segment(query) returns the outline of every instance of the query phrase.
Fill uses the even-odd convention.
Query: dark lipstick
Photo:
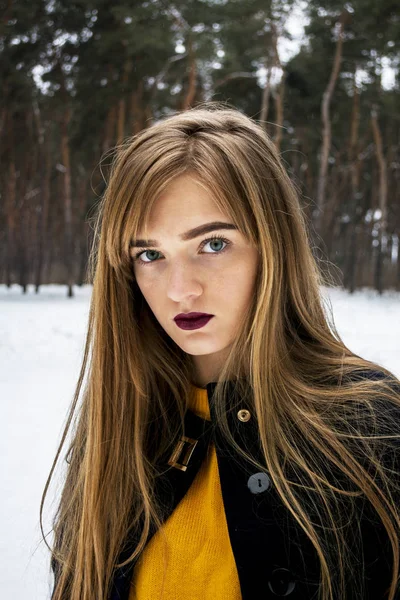
[[[192,330],[200,328],[206,325],[214,315],[204,313],[192,312],[190,313],[181,313],[177,315],[174,319],[176,323],[181,329],[188,330]]]

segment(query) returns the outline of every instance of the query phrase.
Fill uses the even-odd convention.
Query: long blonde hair
[[[320,286],[326,284],[310,248],[307,225],[295,190],[273,144],[261,126],[232,107],[216,102],[209,102],[171,116],[136,134],[114,149],[109,182],[98,206],[88,280],[93,283],[87,336],[82,367],[62,439],[44,489],[40,511],[41,526],[44,500],[58,459],[70,428],[73,435],[67,454],[68,467],[58,508],[53,523],[52,565],[57,578],[52,600],[106,600],[112,575],[125,536],[143,523],[143,531],[131,560],[143,550],[151,526],[161,527],[160,511],[152,492],[156,474],[155,462],[182,430],[193,379],[192,359],[163,330],[148,307],[135,280],[129,242],[147,222],[154,201],[174,178],[188,172],[205,188],[246,237],[256,245],[261,257],[253,301],[221,372],[214,393],[217,421],[234,454],[243,454],[258,470],[267,469],[283,502],[314,545],[321,564],[321,600],[346,599],[345,574],[351,566],[344,533],[336,525],[342,500],[355,505],[359,497],[366,499],[384,524],[393,552],[393,577],[388,600],[393,600],[399,567],[399,508],[392,498],[391,481],[367,440],[356,427],[362,413],[370,432],[376,431],[383,413],[376,410],[378,396],[400,407],[400,397],[393,387],[394,375],[382,367],[356,355],[346,347],[324,309]],[[225,382],[237,380],[239,394],[245,392],[237,373],[246,373],[265,462],[260,464],[236,445],[227,424],[224,397]],[[317,494],[325,526],[317,529],[307,497],[311,490]],[[327,474],[327,465],[340,470],[350,482],[349,489],[335,487]],[[157,422],[157,450],[150,444],[148,432],[150,422]],[[379,382],[356,375],[371,369],[386,375]],[[305,485],[295,485],[288,476],[289,470],[300,475]],[[382,484],[379,488],[371,473],[372,464]],[[78,411],[78,401],[87,369],[87,379]],[[339,581],[332,578],[333,566],[339,566]],[[351,450],[350,442],[357,442],[360,453]]]

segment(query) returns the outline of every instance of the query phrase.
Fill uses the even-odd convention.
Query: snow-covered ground
[[[76,287],[74,299],[66,298],[66,286],[43,286],[37,296],[30,285],[26,295],[22,295],[20,286],[16,285],[9,289],[0,284],[0,412],[1,523],[0,546],[0,597],[15,600],[44,600],[50,597],[51,578],[48,571],[49,553],[41,538],[39,526],[39,508],[41,495],[59,442],[67,411],[73,396],[83,352],[91,290],[91,286]],[[331,299],[335,324],[346,345],[357,354],[382,364],[400,378],[400,294],[386,293],[381,297],[370,291],[357,292],[352,296],[341,290],[324,288],[323,294]],[[45,505],[44,531],[48,534],[52,504],[49,498]]]

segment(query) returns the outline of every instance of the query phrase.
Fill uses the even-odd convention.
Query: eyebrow
[[[205,234],[218,229],[234,230],[238,230],[238,228],[235,224],[216,221],[198,226],[178,236],[183,241],[188,241]],[[149,240],[140,239],[135,240],[131,240],[130,247],[138,247],[155,246],[159,245],[159,241],[151,239]]]

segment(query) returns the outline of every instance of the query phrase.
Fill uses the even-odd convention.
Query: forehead
[[[222,208],[219,204],[215,193],[212,193],[206,185],[197,179],[190,175],[183,175],[176,178],[165,187],[155,200],[152,209],[152,215],[153,219],[160,215],[168,216],[169,213],[175,210],[179,210],[181,214],[188,212],[190,213],[195,211],[199,213],[207,211],[221,212],[223,214]]]
[[[175,178],[148,204],[139,222],[137,235],[147,235],[147,230],[169,229],[175,229],[175,224],[180,223],[179,231],[186,229],[180,238],[184,241],[193,238],[192,231],[199,226],[212,222],[233,223],[234,219],[230,217],[230,212],[223,205],[220,198],[218,198],[218,192],[212,193],[202,182],[190,175],[185,174]]]

